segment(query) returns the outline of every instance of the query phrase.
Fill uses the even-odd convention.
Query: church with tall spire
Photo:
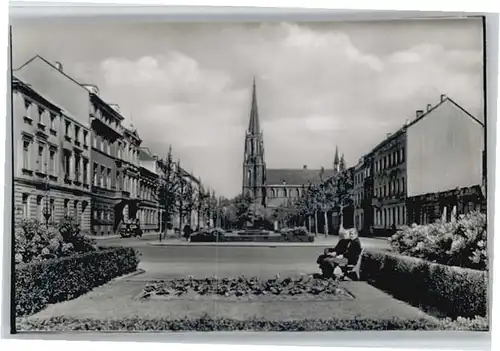
[[[264,151],[263,134],[260,128],[256,91],[256,85],[254,77],[252,93],[252,98],[248,130],[246,131],[243,167],[243,194],[249,195],[253,198],[255,203],[264,205],[265,195],[266,169],[264,158]]]
[[[289,169],[267,169],[264,156],[264,143],[263,132],[260,128],[259,111],[258,111],[256,82],[254,77],[252,89],[252,96],[248,128],[245,134],[245,138],[243,162],[243,170],[242,193],[252,197],[255,204],[264,206],[270,208],[275,208],[284,205],[291,204],[293,200],[301,196],[309,185],[319,184],[345,170],[345,165],[344,154],[339,159],[339,151],[336,147],[333,165],[333,169],[309,169],[305,164],[301,168]]]

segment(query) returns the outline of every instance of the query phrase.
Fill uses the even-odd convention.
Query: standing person
[[[183,233],[186,240],[187,241],[188,241],[190,236],[192,232],[192,231],[191,227],[187,224],[184,226]]]

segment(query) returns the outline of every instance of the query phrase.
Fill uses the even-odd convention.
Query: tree
[[[339,173],[336,179],[336,183],[335,204],[339,207],[340,217],[340,224],[339,226],[342,230],[343,226],[343,214],[344,208],[353,204],[352,196],[352,192],[353,183],[350,170],[346,170],[346,171]]]
[[[164,234],[166,237],[167,230],[172,228],[171,218],[175,214],[176,210],[177,194],[179,186],[179,181],[172,156],[172,148],[170,145],[169,148],[167,158],[159,161],[161,172],[160,180],[158,190],[158,198],[160,205],[165,210],[164,223]]]

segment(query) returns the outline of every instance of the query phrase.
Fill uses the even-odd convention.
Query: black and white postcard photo
[[[487,212],[487,151],[484,17],[340,21],[220,21],[114,20],[81,16],[68,18],[11,18],[11,70],[9,86],[12,126],[12,317],[14,332],[193,332],[246,331],[255,332],[424,330],[489,331],[489,259]]]

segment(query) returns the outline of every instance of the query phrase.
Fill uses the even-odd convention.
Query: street
[[[148,236],[141,239],[136,238],[99,240],[99,246],[116,246],[135,247],[141,254],[139,268],[144,269],[145,273],[129,278],[136,280],[165,279],[172,277],[190,276],[199,277],[218,276],[218,277],[243,275],[250,276],[258,276],[262,278],[272,277],[278,274],[282,276],[289,275],[293,276],[319,272],[316,263],[316,259],[326,246],[316,244],[309,246],[296,246],[292,244],[288,246],[230,247],[221,245],[217,246],[210,246],[193,244],[165,246],[155,246],[151,244],[159,241],[157,237]],[[387,249],[387,242],[381,239],[361,238],[363,248],[382,249]],[[332,244],[336,244],[336,238],[331,239]]]

